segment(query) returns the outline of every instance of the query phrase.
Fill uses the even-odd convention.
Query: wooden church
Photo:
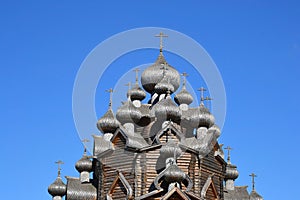
[[[217,140],[220,135],[220,129],[215,123],[214,117],[204,105],[204,101],[210,99],[204,96],[205,88],[200,88],[201,94],[200,104],[197,108],[190,106],[194,99],[186,87],[186,78],[187,74],[183,73],[183,81],[179,72],[167,62],[163,54],[161,45],[159,55],[155,63],[144,70],[141,76],[141,88],[139,82],[138,71],[135,85],[127,91],[127,99],[114,115],[111,105],[112,98],[110,98],[108,110],[97,122],[97,127],[102,133],[94,136],[93,155],[87,155],[86,150],[75,166],[79,173],[79,177],[72,177],[66,176],[66,185],[62,179],[59,171],[56,180],[48,187],[48,191],[54,200],[113,200],[122,199],[151,200],[166,199],[199,200],[261,200],[263,199],[255,190],[253,185],[253,191],[249,194],[246,186],[235,186],[234,181],[238,176],[237,168],[230,163],[230,156],[225,162],[222,147]],[[146,96],[147,91],[151,96],[147,103],[143,103]],[[181,91],[176,92],[182,83]]]

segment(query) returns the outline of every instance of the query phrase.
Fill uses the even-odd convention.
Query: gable
[[[208,200],[219,200],[218,194],[214,183],[213,180],[213,178],[214,174],[213,174],[209,176],[206,181],[201,191],[201,197],[204,198]]]
[[[117,130],[117,131],[113,137],[112,139],[112,143],[113,143],[115,147],[123,148],[124,150],[126,143],[126,139],[123,134],[122,134],[120,130]]]
[[[114,181],[113,182],[107,194],[107,199],[128,199],[132,198],[133,192],[131,187],[128,182],[125,178],[123,174],[120,172],[118,172],[118,174]]]
[[[162,197],[162,200],[190,200],[190,198],[179,189],[180,188],[174,187],[172,190],[168,191],[168,193]]]
[[[168,125],[161,129],[155,136],[152,144],[156,144],[154,143],[160,144],[164,144],[171,140],[173,140],[177,145],[180,142],[183,137],[184,139],[184,137],[183,133],[175,128],[172,124],[168,124]]]

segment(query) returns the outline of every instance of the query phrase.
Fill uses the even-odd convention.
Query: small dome
[[[181,155],[182,151],[180,147],[178,147],[178,145],[173,142],[168,142],[167,144],[161,147],[160,152],[160,153],[163,157],[168,158],[172,157],[173,158],[175,156],[177,158]]]
[[[204,127],[209,128],[213,126],[214,124],[214,117],[202,103],[201,103],[199,107],[197,108],[190,108],[187,110],[182,112],[183,114],[182,113],[181,125],[185,127],[193,128]],[[216,130],[218,129],[216,125]]]
[[[170,165],[166,170],[164,174],[164,177],[165,181],[169,183],[176,182],[180,183],[181,182],[186,178],[186,174],[176,165]]]
[[[127,97],[131,97],[129,98],[133,101],[136,100],[140,100],[140,101],[144,100],[146,96],[146,92],[143,90],[136,84],[136,86],[127,92]]]
[[[118,121],[122,124],[129,123],[137,123],[140,119],[142,116],[141,112],[133,105],[129,98],[128,99],[117,111],[116,116],[116,117]]]
[[[191,94],[186,90],[185,84],[184,84],[180,92],[176,94],[174,98],[175,102],[179,105],[182,104],[186,104],[188,105],[192,103],[193,102],[193,98]]]
[[[200,113],[200,118],[199,127],[205,127],[210,128],[214,123],[215,119],[214,117],[204,105],[203,102],[202,105],[201,103],[199,107]]]
[[[173,93],[174,91],[174,87],[170,82],[167,77],[168,76],[164,76],[160,82],[156,84],[154,88],[154,92],[160,94],[166,94],[168,90],[169,91],[171,92],[169,93]]]
[[[122,124],[129,123],[133,123],[140,126],[145,126],[149,124],[151,122],[149,106],[142,104],[141,103],[140,107],[135,107],[129,98],[118,110],[116,116],[117,120]]]
[[[143,88],[148,92],[152,94],[154,90],[156,84],[157,84],[162,80],[164,75],[163,74],[164,69],[163,68],[166,63],[166,68],[165,73],[166,77],[170,80],[170,84],[174,87],[174,91],[175,91],[179,88],[180,82],[180,75],[177,70],[168,64],[167,63],[161,51],[155,63],[147,68],[146,68],[142,74],[141,81]]]
[[[230,164],[227,164],[225,175],[225,179],[230,180],[236,180],[234,179],[238,178],[239,174],[236,166],[229,163]]]
[[[168,95],[165,99],[160,100],[158,103],[153,106],[152,111],[152,112],[158,120],[161,120],[161,122],[170,120],[176,123],[179,123],[181,119],[181,115],[182,113],[178,106],[173,102],[169,94]]]
[[[200,113],[198,108],[189,108],[189,109],[185,111],[186,110],[182,111],[182,115],[181,124],[183,127],[196,128],[198,128],[200,119],[199,120]]]
[[[92,170],[92,162],[85,154],[81,159],[76,162],[75,167],[76,168],[78,172],[91,172]]]
[[[97,125],[98,129],[104,133],[114,133],[119,126],[119,123],[114,116],[113,112],[111,108],[111,106],[108,111],[98,120]]]
[[[263,200],[263,197],[260,195],[254,190],[250,193],[250,200]]]
[[[54,182],[48,187],[48,193],[54,197],[57,196],[61,196],[61,197],[65,195],[66,193],[66,186],[63,182],[60,176],[58,176]]]
[[[193,98],[191,94],[189,92],[185,90],[181,90],[180,92],[176,94],[174,98],[175,102],[179,105],[182,104],[186,104],[188,105],[192,103],[193,102]]]

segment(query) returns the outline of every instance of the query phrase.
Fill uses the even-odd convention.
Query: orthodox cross
[[[202,99],[204,100],[202,101],[209,101],[213,100],[213,98],[207,97],[206,97]],[[208,102],[206,106],[207,108],[208,109],[209,109],[209,105]]]
[[[111,108],[112,104],[112,97],[113,89],[111,88],[105,91],[110,93],[109,107]]]
[[[155,35],[155,37],[159,37],[160,39],[160,52],[162,52],[163,46],[163,40],[164,36],[165,38],[169,36],[164,34],[165,33],[160,32],[159,34]]]
[[[186,84],[186,77],[189,75],[185,72],[184,71],[181,75],[184,77],[183,82],[184,87]]]
[[[228,152],[227,160],[229,164],[230,162],[230,151],[233,150],[230,146],[228,146],[225,148]]]
[[[82,140],[82,141],[84,145],[84,155],[86,155],[86,150],[87,152],[86,145],[87,143],[91,141],[89,140],[85,138],[85,139]]]
[[[200,102],[203,103],[204,99],[204,92],[207,90],[203,87],[199,88],[198,91],[200,91]]]
[[[59,160],[54,163],[58,165],[58,177],[60,177],[61,173],[61,165],[65,163],[64,162],[60,160]]]
[[[135,79],[136,77],[136,85],[138,85],[138,74],[140,70],[141,69],[137,68],[132,71],[135,71],[136,75]]]
[[[252,178],[252,190],[255,191],[255,177],[257,177],[257,175],[253,173],[252,172],[249,176],[253,177]]]

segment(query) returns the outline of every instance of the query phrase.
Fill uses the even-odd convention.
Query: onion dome
[[[173,164],[168,167],[164,173],[164,177],[165,181],[169,183],[176,182],[180,183],[181,182],[186,179],[186,174],[175,164]]]
[[[227,164],[225,175],[225,179],[230,180],[236,180],[234,179],[238,178],[239,174],[236,166],[229,163],[230,164]]]
[[[141,112],[137,109],[134,106],[130,100],[130,98],[128,98],[128,100],[117,110],[116,117],[118,121],[122,124],[129,123],[137,123],[140,119],[142,116],[141,117]]]
[[[254,190],[252,192],[251,190],[250,196],[250,200],[263,200],[263,197],[260,195]]]
[[[181,119],[181,115],[182,113],[178,106],[173,102],[171,98],[169,92],[167,96],[165,99],[163,99],[153,106],[152,110],[154,111],[155,118],[156,116],[158,120],[162,120],[161,122],[170,120],[176,123],[179,123]]]
[[[119,122],[117,120],[114,116],[112,109],[112,94],[113,90],[111,89],[109,89],[108,92],[110,92],[110,97],[109,108],[107,112],[98,120],[97,124],[97,128],[104,133],[114,133],[119,126]]]
[[[182,104],[186,104],[188,105],[192,103],[193,102],[193,98],[191,94],[187,91],[185,85],[184,85],[179,93],[176,94],[174,98],[175,102],[179,105]]]
[[[170,80],[170,84],[175,88],[172,92],[176,91],[179,88],[180,84],[180,75],[177,70],[168,64],[165,59],[161,51],[155,63],[144,70],[141,77],[141,82],[144,89],[148,92],[152,94],[156,85],[157,84],[162,80],[164,76],[163,72],[165,67],[166,70],[165,75],[168,81],[169,80]]]
[[[139,70],[138,68],[134,70],[136,72],[136,76],[135,85],[132,89],[127,92],[127,97],[131,97],[130,98],[132,101],[137,100],[142,101],[146,96],[146,92],[139,87],[139,84],[138,79],[139,81],[138,74]]]
[[[58,176],[54,182],[48,187],[48,193],[54,197],[57,196],[61,196],[61,197],[65,195],[67,190],[66,187],[66,186],[63,182],[60,176]]]
[[[167,144],[161,147],[160,152],[161,155],[166,158],[171,158],[172,156],[172,158],[176,157],[177,158],[181,155],[182,151],[181,148],[177,147],[179,146],[173,142],[168,142]]]
[[[210,128],[214,125],[214,121],[215,121],[214,117],[204,105],[202,102],[198,108],[190,108],[187,110],[182,112],[182,114],[181,125],[185,127],[194,128],[203,127]],[[221,132],[217,130],[219,129],[217,126],[212,129],[216,129],[216,131]]]
[[[199,119],[200,120],[199,123],[199,127],[205,127],[210,128],[214,123],[215,119],[214,117],[204,105],[202,102],[199,107],[200,114]]]
[[[174,91],[174,86],[170,83],[169,79],[165,76],[164,76],[161,81],[157,84],[156,84],[154,88],[154,92],[160,94],[166,94],[168,90],[169,91],[171,92],[169,93],[173,93]]]
[[[138,86],[140,85],[134,85],[136,86],[127,92],[127,97],[130,97],[132,101],[137,100],[142,101],[144,98],[145,100],[146,94],[147,93]]]
[[[182,76],[184,76],[183,85],[181,91],[175,95],[174,99],[175,101],[178,105],[182,104],[186,104],[188,105],[192,103],[193,102],[193,98],[191,94],[186,90],[186,76],[188,76],[187,73],[183,73]]]
[[[113,112],[111,108],[109,108],[109,110],[98,120],[97,125],[98,129],[104,133],[114,133],[119,126],[119,123],[114,116]]]
[[[91,172],[92,170],[92,162],[88,157],[87,155],[83,155],[83,157],[79,160],[76,162],[75,167],[76,168],[78,172]]]
[[[183,127],[196,128],[198,128],[199,124],[199,119],[200,113],[198,108],[189,108],[189,109],[185,111],[185,110],[182,111],[182,115],[181,124]]]

